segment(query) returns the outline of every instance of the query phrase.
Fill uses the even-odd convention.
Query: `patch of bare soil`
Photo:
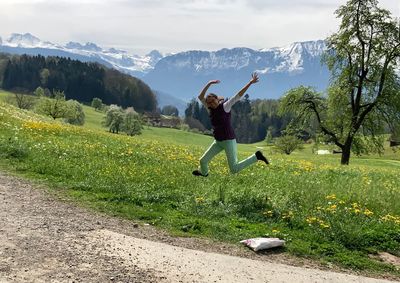
[[[387,263],[391,264],[400,268],[400,258],[396,256],[386,252],[382,252],[378,253],[379,258],[383,261]]]

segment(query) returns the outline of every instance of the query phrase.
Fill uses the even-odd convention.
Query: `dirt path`
[[[284,255],[271,253],[257,254],[239,246],[216,243],[205,240],[172,237],[150,226],[138,225],[132,222],[97,214],[60,199],[40,188],[19,179],[0,172],[0,282],[308,282],[392,282],[381,279],[375,279],[309,268],[284,265],[283,261],[293,264],[300,262]]]

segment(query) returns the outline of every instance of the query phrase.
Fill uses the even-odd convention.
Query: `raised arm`
[[[241,97],[245,94],[248,89],[253,83],[257,83],[259,81],[258,74],[253,72],[251,80],[239,91],[236,95],[232,97],[227,101],[223,104],[224,109],[227,113],[231,111],[232,106],[238,101],[239,101]]]
[[[252,73],[252,77],[250,81],[235,95],[238,95],[239,97],[243,96],[251,85],[258,82],[259,81],[258,74],[256,73]]]
[[[198,96],[198,99],[201,101],[203,101],[205,97],[205,95],[208,89],[212,84],[217,84],[221,82],[218,80],[212,80],[208,82],[202,90]]]

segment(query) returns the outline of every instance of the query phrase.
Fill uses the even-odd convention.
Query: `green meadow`
[[[235,175],[229,174],[224,155],[220,155],[211,162],[209,178],[192,177],[191,171],[197,167],[199,158],[212,141],[211,137],[173,129],[145,127],[142,135],[133,137],[108,133],[101,125],[102,113],[85,106],[86,123],[83,127],[71,126],[0,102],[0,162],[1,168],[42,182],[82,204],[113,215],[147,223],[167,230],[174,235],[204,237],[216,240],[235,243],[247,238],[260,237],[279,237],[287,242],[280,252],[313,259],[323,264],[332,263],[346,268],[379,274],[390,274],[400,278],[400,272],[398,268],[375,259],[372,255],[385,251],[400,257],[400,153],[388,148],[383,156],[371,156],[353,157],[349,166],[341,166],[337,155],[318,156],[311,153],[311,146],[287,156],[280,154],[262,142],[255,144],[239,145],[239,158],[244,158],[261,148],[271,160],[270,167],[259,163]],[[2,90],[0,99],[8,95]]]

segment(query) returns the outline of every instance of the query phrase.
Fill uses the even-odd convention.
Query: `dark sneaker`
[[[200,176],[207,177],[208,175],[209,174],[203,175],[199,170],[195,170],[191,173],[195,176]]]
[[[256,151],[255,155],[256,155],[257,160],[259,160],[264,161],[268,166],[269,162],[265,156],[263,155],[261,151]]]

